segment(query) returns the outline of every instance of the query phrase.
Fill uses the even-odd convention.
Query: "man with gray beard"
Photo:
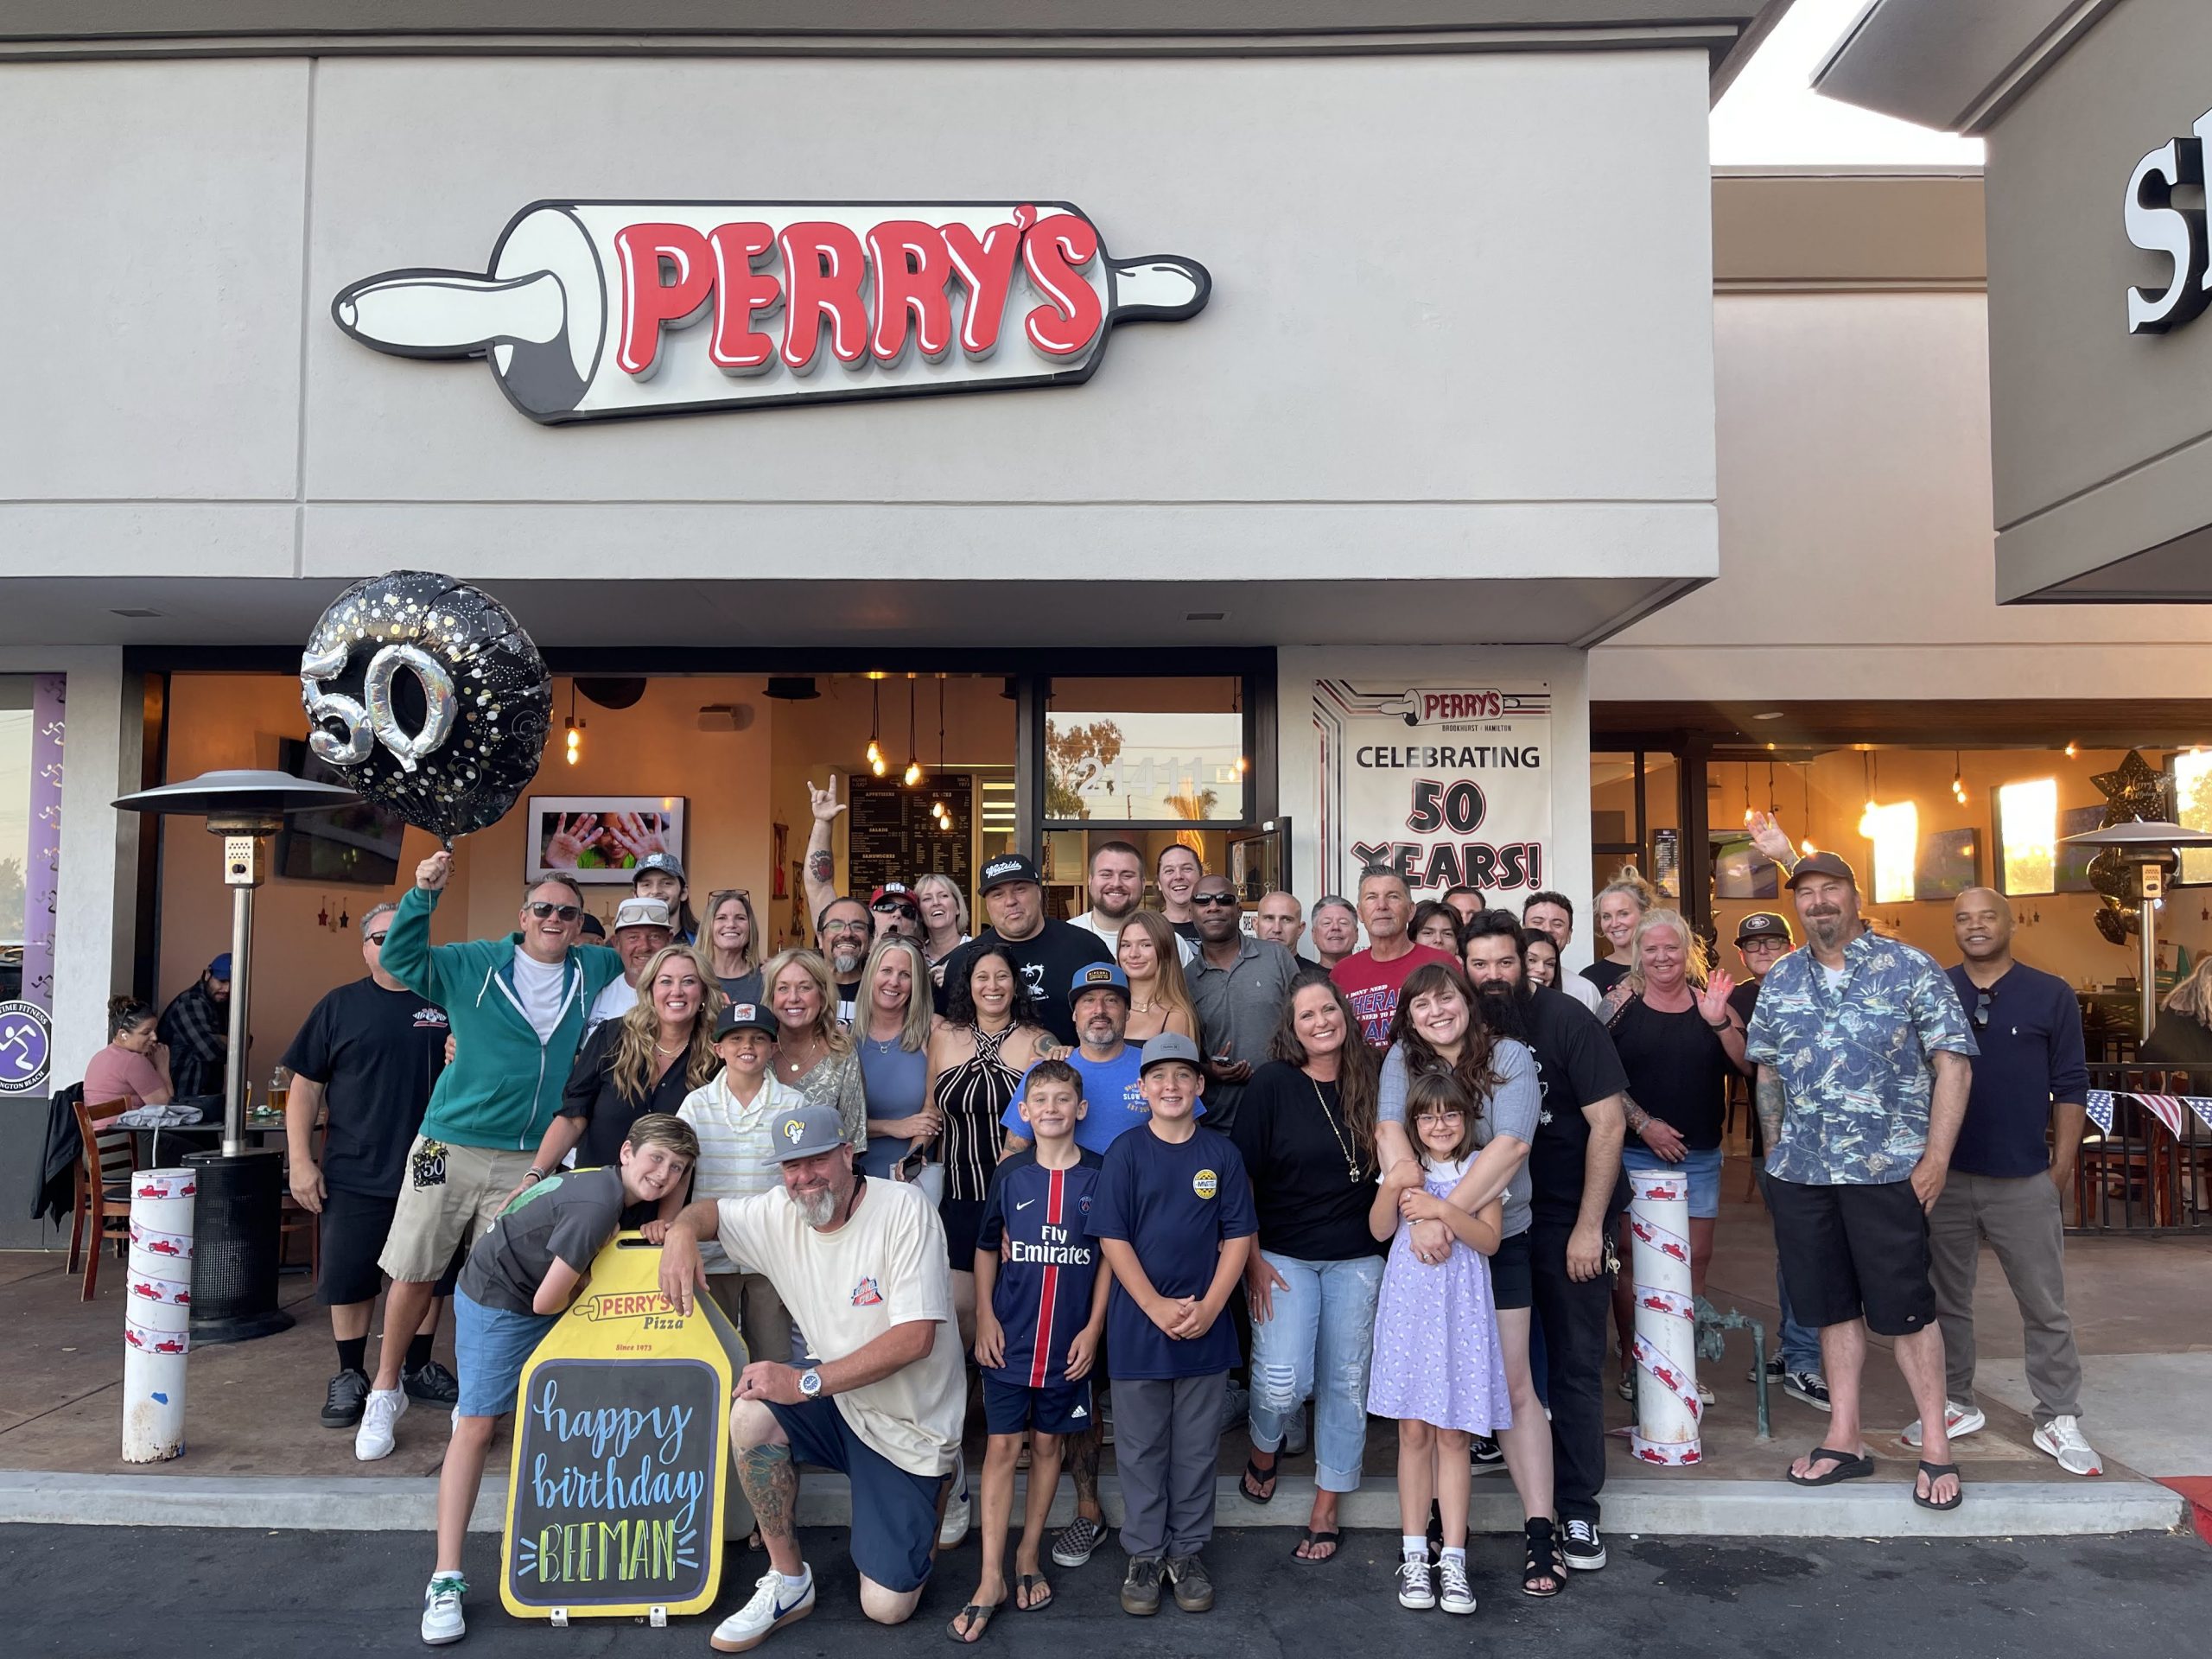
[[[739,1376],[731,1413],[732,1448],[771,1563],[746,1606],[721,1623],[711,1640],[716,1651],[743,1651],[813,1611],[816,1586],[795,1535],[798,1462],[845,1473],[852,1489],[851,1549],[864,1614],[877,1624],[899,1624],[912,1614],[931,1572],[947,1483],[958,1459],[966,1393],[944,1226],[916,1185],[868,1179],[858,1172],[836,1111],[811,1103],[777,1114],[769,1129],[783,1184],[761,1194],[691,1204],[667,1227],[660,1270],[660,1289],[686,1313],[706,1285],[698,1244],[713,1237],[741,1270],[768,1277],[810,1351],[797,1365],[753,1362]]]

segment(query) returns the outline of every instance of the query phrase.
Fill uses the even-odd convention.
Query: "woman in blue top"
[[[857,1162],[863,1173],[888,1179],[901,1160],[937,1139],[944,1121],[929,1100],[927,1047],[933,1019],[925,956],[918,942],[903,935],[886,935],[876,941],[862,969],[861,1005],[856,1012],[857,1046],[868,1109],[868,1147]]]

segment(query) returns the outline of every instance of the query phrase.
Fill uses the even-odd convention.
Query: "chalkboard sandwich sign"
[[[709,1297],[698,1297],[687,1317],[658,1291],[659,1249],[626,1232],[601,1250],[579,1296],[549,1331],[521,1375],[502,1556],[501,1597],[509,1613],[523,1618],[685,1615],[708,1610],[718,1592],[729,1457],[728,1400],[747,1358],[741,1338]]]

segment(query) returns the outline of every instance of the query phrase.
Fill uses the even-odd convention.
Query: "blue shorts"
[[[1091,1427],[1093,1421],[1090,1379],[1033,1387],[1005,1379],[1001,1374],[987,1370],[981,1372],[988,1432],[994,1435],[1017,1434],[1029,1428],[1047,1435],[1081,1434]]]
[[[938,1529],[938,1501],[944,1478],[918,1476],[906,1471],[868,1446],[845,1420],[834,1399],[819,1398],[791,1406],[764,1401],[783,1430],[796,1460],[846,1474],[851,1489],[851,1560],[862,1575],[891,1591],[902,1593],[919,1589],[929,1577]]]
[[[479,1304],[464,1293],[455,1291],[452,1304],[459,1389],[457,1411],[461,1415],[497,1417],[514,1411],[522,1371],[542,1338],[559,1315],[522,1313]]]
[[[1719,1182],[1724,1157],[1723,1149],[1717,1147],[1707,1150],[1687,1150],[1683,1162],[1675,1167],[1687,1176],[1688,1184],[1688,1213],[1692,1218],[1717,1218],[1719,1197]]]

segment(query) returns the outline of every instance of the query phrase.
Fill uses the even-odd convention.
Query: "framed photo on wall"
[[[1954,897],[1980,883],[1980,830],[1970,828],[1928,832],[1923,838],[1915,877],[1915,897],[1921,901]]]
[[[665,851],[684,862],[685,798],[532,797],[527,801],[526,878],[535,880],[563,873],[586,885],[626,885],[639,860],[653,851]]]

